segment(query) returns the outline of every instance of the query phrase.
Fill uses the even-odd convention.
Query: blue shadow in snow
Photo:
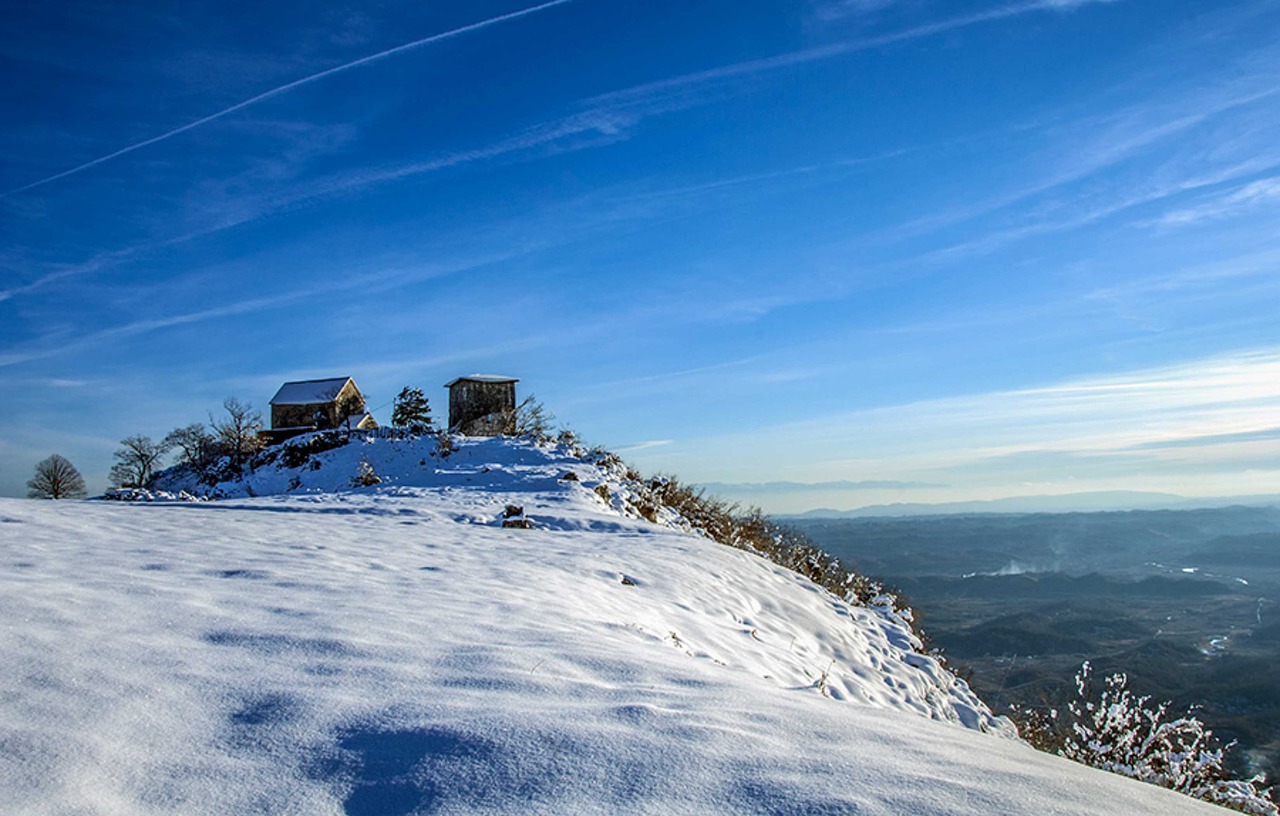
[[[439,809],[446,796],[445,786],[453,779],[467,776],[467,769],[490,765],[496,748],[486,742],[444,729],[427,728],[418,730],[384,731],[357,731],[340,738],[337,755],[313,764],[310,775],[319,779],[350,778],[354,783],[344,802],[344,811],[351,816],[406,816],[410,814],[429,814]]]

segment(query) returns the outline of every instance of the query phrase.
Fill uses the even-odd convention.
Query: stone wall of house
[[[323,429],[336,427],[349,416],[363,414],[365,410],[365,400],[353,383],[348,381],[333,401],[298,405],[271,405],[271,425],[272,429],[287,428],[312,427]]]
[[[515,406],[515,382],[481,382],[461,380],[451,385],[449,393],[449,428],[456,429],[465,434],[479,436],[493,436],[510,432]]]

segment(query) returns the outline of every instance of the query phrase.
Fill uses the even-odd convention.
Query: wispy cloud
[[[667,446],[672,444],[674,440],[668,439],[662,439],[658,440],[648,440],[637,443],[628,444],[615,448],[615,451],[619,453],[628,453]]]
[[[817,19],[825,21],[839,20],[851,17],[861,17],[881,11],[900,2],[900,0],[822,0],[813,4],[813,14]]]
[[[1048,9],[1066,11],[1072,10],[1082,6],[1091,5],[1097,3],[1105,3],[1118,2],[1118,0],[1045,0],[1039,4],[1043,9]]]
[[[704,89],[729,80],[772,72],[932,36],[985,23],[1046,11],[1064,11],[1084,6],[1106,4],[1117,0],[1032,0],[1027,2],[996,6],[979,12],[947,18],[878,35],[784,53],[770,57],[734,63],[640,85],[591,98],[585,103],[592,107],[608,106],[618,109],[645,109],[654,106],[686,106],[700,103],[698,98],[687,95],[694,88]]]
[[[1222,291],[1224,283],[1235,279],[1254,278],[1274,279],[1276,266],[1280,263],[1280,248],[1236,257],[1217,258],[1211,264],[1164,270],[1158,274],[1139,277],[1093,290],[1086,295],[1087,299],[1105,302],[1121,302],[1150,299],[1156,295],[1191,289]]]
[[[350,291],[379,292],[392,290],[427,280],[487,266],[517,256],[524,250],[512,249],[453,262],[404,266],[392,264],[378,271],[360,275],[336,278],[325,283],[316,283],[304,288],[291,288],[279,294],[244,299],[216,306],[137,320],[70,337],[62,330],[23,348],[0,354],[0,368],[51,358],[84,349],[98,347],[121,339],[149,334],[165,329],[275,309],[305,300],[325,297]]]
[[[58,342],[40,341],[25,350],[18,350],[0,355],[0,367],[6,367],[53,357],[128,337],[146,334],[162,329],[254,312],[283,305],[301,298],[304,294],[295,292],[278,296],[256,298],[216,307],[136,321],[85,334],[68,341],[60,331],[57,336]]]
[[[1118,191],[1089,200],[1072,199],[1029,216],[1028,222],[1014,227],[993,230],[974,239],[960,242],[916,256],[917,261],[943,260],[964,255],[986,253],[1028,237],[1069,231],[1097,223],[1114,216],[1256,172],[1264,161],[1270,170],[1274,156],[1259,160],[1254,160],[1209,174],[1135,185],[1134,189]],[[1163,226],[1227,214],[1275,197],[1280,197],[1280,184],[1273,190],[1265,187],[1250,191],[1249,196],[1229,201],[1221,199],[1200,209],[1184,211],[1181,220],[1161,219],[1155,222],[1143,222],[1145,226]]]
[[[706,104],[711,99],[702,92],[721,79],[752,75],[839,56],[884,45],[927,36],[960,27],[1050,8],[1047,2],[1032,2],[922,26],[870,39],[793,52],[766,59],[737,63],[606,93],[579,101],[574,112],[533,125],[515,134],[480,147],[446,153],[438,156],[339,174],[295,188],[260,208],[259,214],[305,200],[363,188],[469,164],[542,149],[552,154],[601,147],[626,139],[637,125],[649,118]],[[663,194],[704,192],[718,185],[728,186],[853,167],[907,153],[904,148],[873,156],[749,176]],[[1082,0],[1089,3],[1107,2],[1111,0]],[[526,13],[559,3],[549,3]]]
[[[1255,430],[1221,434],[1212,434],[1141,443],[1131,446],[1134,450],[1151,449],[1165,449],[1183,447],[1199,447],[1242,444],[1280,440],[1280,426]]]
[[[134,246],[115,251],[103,252],[81,263],[69,264],[59,264],[33,280],[26,283],[0,290],[0,302],[33,292],[58,281],[91,273],[123,263],[137,255],[143,247]],[[18,264],[6,261],[2,266],[13,267]]]
[[[364,169],[322,180],[289,196],[292,202],[366,187],[481,161],[553,146],[560,144],[562,150],[577,150],[609,144],[625,138],[628,127],[635,123],[636,118],[604,109],[578,113],[531,127],[515,135],[481,147],[453,152],[436,157],[378,168]],[[591,141],[564,145],[568,140],[584,136],[595,136]]]
[[[481,21],[399,45],[301,78],[273,88],[189,123],[99,157],[72,168],[13,189],[0,194],[0,199],[21,193],[67,177],[182,134],[261,102],[287,93],[295,89],[321,80],[330,76],[389,58],[399,54],[494,25],[527,16],[550,8],[568,3],[573,0],[551,0],[539,5],[486,19]]]
[[[1182,226],[1230,216],[1263,204],[1271,203],[1280,198],[1280,176],[1256,180],[1231,191],[1211,196],[1193,206],[1172,211],[1153,222],[1157,226]]]
[[[192,196],[193,206],[205,214],[204,222],[181,234],[133,246],[97,260],[56,269],[24,285],[0,291],[0,302],[57,282],[104,268],[157,248],[171,246],[251,223],[274,213],[333,196],[474,163],[521,155],[552,155],[604,146],[627,139],[636,126],[651,117],[702,105],[716,96],[711,89],[725,80],[762,74],[1010,17],[1108,2],[1113,0],[1076,0],[1066,3],[1049,0],[1033,0],[933,22],[885,34],[723,66],[615,91],[582,100],[573,113],[543,122],[486,145],[400,163],[280,182],[278,167],[275,179],[262,180],[258,169],[241,184],[233,177],[222,184],[236,186],[236,195],[218,210],[219,195]],[[449,38],[572,2],[568,0],[552,1],[423,38],[330,68],[276,87],[197,120],[70,169],[0,194],[2,199],[66,177],[191,130],[307,84]],[[703,189],[689,188],[685,193],[710,192],[718,183],[726,187],[840,169],[898,155],[904,151],[892,151],[881,156],[730,179],[705,185]]]
[[[899,241],[1017,208],[1018,226],[1003,228],[939,251],[940,256],[987,251],[1027,236],[1065,230],[1089,224],[1119,212],[1270,169],[1280,160],[1279,151],[1266,150],[1260,155],[1253,146],[1241,145],[1241,153],[1250,154],[1233,162],[1220,137],[1213,138],[1214,155],[1189,158],[1174,155],[1137,180],[1125,179],[1124,187],[1077,190],[1080,185],[1148,154],[1154,148],[1223,116],[1270,100],[1280,93],[1271,74],[1235,81],[1158,101],[1147,100],[1104,115],[1088,115],[1067,125],[1034,128],[1049,146],[1044,162],[1046,171],[1029,173],[1034,180],[988,199],[930,215],[891,229],[888,240]],[[1028,208],[1027,204],[1041,198],[1041,206]],[[1061,195],[1061,200],[1045,200],[1054,193]]]
[[[1161,478],[1188,480],[1188,489],[1195,493],[1198,467],[1248,459],[1231,477],[1244,480],[1249,467],[1269,457],[1280,468],[1280,439],[1273,436],[1280,411],[1280,348],[1267,348],[1154,368],[1075,380],[1049,386],[928,400],[808,419],[681,445],[687,461],[716,461],[715,475],[736,470],[786,474],[797,470],[818,480],[941,482],[963,486],[968,495],[1000,495],[1028,473],[1056,480],[1060,487],[1074,479],[1089,480],[1074,489],[1110,489],[1134,485],[1126,478],[1141,477],[1145,489],[1176,487]],[[1280,471],[1275,471],[1276,484],[1258,485],[1258,489],[1280,488]]]
[[[302,146],[291,144],[277,154],[236,175],[218,179],[216,183],[195,185],[180,204],[171,221],[188,226],[184,231],[100,253],[82,262],[46,265],[44,273],[29,282],[0,289],[0,302],[35,292],[53,284],[107,270],[296,208],[310,202],[408,177],[539,148],[570,150],[596,146],[601,142],[623,137],[617,122],[600,115],[579,114],[548,125],[540,125],[489,146],[399,165],[303,178],[298,163],[323,154],[304,133]],[[540,218],[562,217],[587,226],[570,230],[562,224],[555,232],[541,233],[546,240],[531,241],[526,237],[519,242],[519,252],[528,253],[552,243],[562,243],[593,224],[616,219],[621,208],[636,214],[635,203],[619,198],[603,210],[574,201],[530,216]],[[519,224],[485,224],[490,246],[495,231],[504,230],[530,234],[526,218]],[[0,268],[40,266],[11,252],[12,257],[0,261]],[[556,145],[557,140],[595,135],[596,139],[572,145]],[[327,129],[317,138],[329,145],[335,141]],[[366,281],[371,285],[384,283],[379,279]]]
[[[829,183],[843,171],[854,171],[910,154],[912,150],[905,147],[861,157],[855,157],[820,163],[801,165],[772,171],[734,176],[703,183],[669,187],[630,194],[628,198],[633,201],[646,201],[703,198],[710,194],[747,187],[772,185],[776,182],[797,179],[809,179],[822,183]]]

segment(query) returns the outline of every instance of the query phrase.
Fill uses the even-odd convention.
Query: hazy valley
[[[1175,707],[1202,705],[1199,715],[1222,737],[1240,741],[1234,753],[1241,770],[1266,770],[1272,779],[1280,769],[1280,614],[1280,508],[1230,507],[1215,509],[1086,513],[796,520],[792,523],[829,551],[898,587],[912,603],[933,643],[992,706],[1062,706],[1082,661],[1089,660],[1102,672],[1127,671],[1137,692],[1175,703]]]

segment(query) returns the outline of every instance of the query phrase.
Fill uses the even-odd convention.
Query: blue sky
[[[473,371],[514,375],[566,424],[640,465],[698,481],[815,483],[784,495],[756,490],[749,497],[773,510],[1101,490],[1160,490],[1198,496],[1280,492],[1280,15],[1275,3],[1149,0],[666,2],[481,2],[28,4],[7,10],[0,35],[0,343],[0,495],[22,495],[35,461],[60,451],[100,489],[120,438],[204,420],[231,394],[262,408],[283,380],[351,374],[380,410],[404,384],[421,385],[442,413],[447,379]]]

